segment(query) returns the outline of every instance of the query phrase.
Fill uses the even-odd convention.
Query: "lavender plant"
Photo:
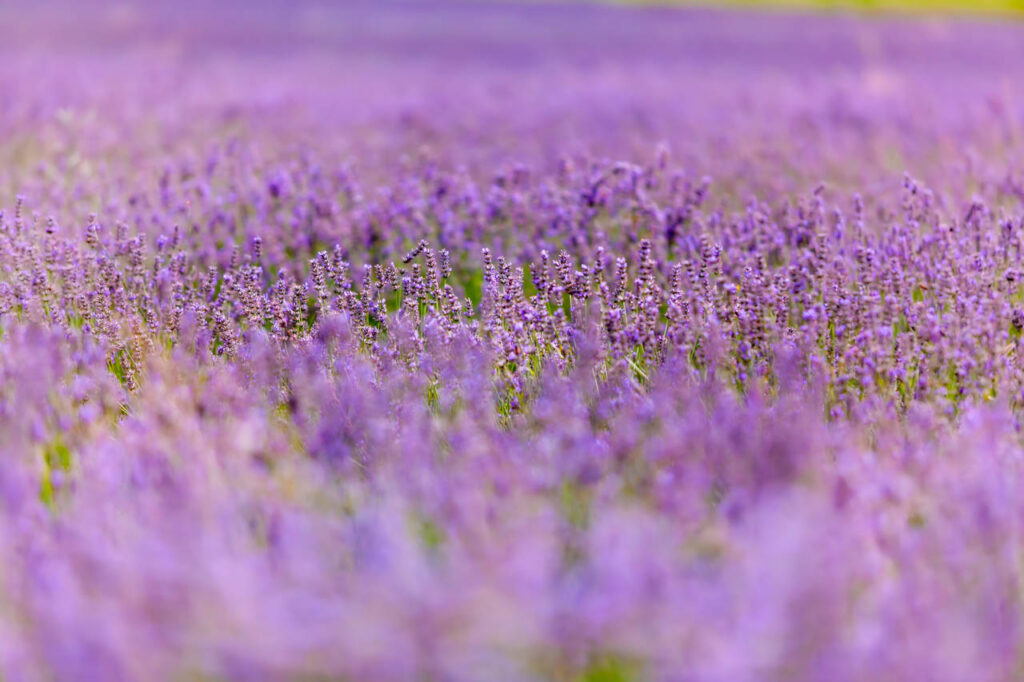
[[[0,41],[0,483],[0,677],[11,680],[550,680],[558,682],[792,680],[1011,680],[1024,676],[1024,439],[1024,260],[1024,188],[1018,167],[1024,100],[1002,76],[1021,64],[1020,27],[979,23],[600,7],[430,4],[313,6],[262,1],[250,7],[138,6],[80,14],[54,5],[10,10]]]

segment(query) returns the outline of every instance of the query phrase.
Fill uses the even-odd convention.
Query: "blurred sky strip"
[[[476,57],[504,46],[509,53],[522,46],[507,44],[509,34],[542,34],[554,44],[588,42],[588,36],[578,34],[576,13],[595,7],[613,11],[594,15],[614,34],[629,34],[630,54],[646,52],[648,42],[678,42],[679,31],[692,32],[693,20],[662,16],[652,23],[633,15],[628,22],[613,12],[628,7],[673,13],[669,8],[708,10],[745,9],[762,14],[837,14],[898,17],[905,14],[943,19],[947,15],[973,14],[987,23],[992,19],[1024,19],[1024,0],[239,0],[158,2],[154,0],[0,0],[0,55],[28,48],[62,51],[76,46],[112,52],[129,46],[204,52],[208,47],[236,48],[243,52],[293,49],[366,50],[394,54],[404,51],[422,55],[424,44],[469,46],[469,54]],[[743,43],[759,43],[772,37],[743,35]],[[530,40],[529,49],[536,50],[538,41]]]

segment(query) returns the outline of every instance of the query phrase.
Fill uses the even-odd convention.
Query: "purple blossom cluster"
[[[58,2],[9,10],[0,24],[0,515],[0,677],[6,680],[285,680],[642,682],[1012,680],[1024,676],[1024,174],[1024,100],[1007,77],[1024,67],[1021,28],[974,22],[439,2],[320,4],[99,5],[87,14]]]

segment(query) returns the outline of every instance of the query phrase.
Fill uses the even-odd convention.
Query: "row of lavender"
[[[1024,297],[1024,183],[1017,171],[1024,99],[999,79],[998,63],[1023,63],[1018,30],[997,26],[563,7],[374,6],[281,8],[265,2],[247,25],[189,12],[158,17],[178,33],[157,37],[142,8],[97,13],[45,50],[8,35],[0,75],[0,454],[0,674],[4,679],[363,680],[1008,680],[1024,673],[1022,438]],[[143,40],[111,56],[107,41]]]

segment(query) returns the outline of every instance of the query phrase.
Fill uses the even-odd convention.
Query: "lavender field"
[[[0,680],[70,680],[470,682],[1003,681],[1024,678],[1024,25],[978,19],[430,1],[379,2],[70,3],[0,4]]]

